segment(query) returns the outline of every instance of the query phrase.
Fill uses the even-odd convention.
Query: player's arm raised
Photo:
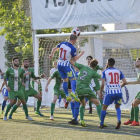
[[[81,53],[77,56],[73,57],[74,62],[75,61],[79,59],[85,52],[86,51],[81,51]]]
[[[59,49],[58,47],[54,47],[52,50],[50,55],[49,56],[50,59],[52,59],[54,55],[55,51]]]

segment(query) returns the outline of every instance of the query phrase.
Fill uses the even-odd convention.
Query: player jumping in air
[[[23,105],[23,108],[25,112],[26,118],[26,119],[31,120],[33,119],[28,116],[28,111],[27,106],[26,104],[24,95],[22,90],[23,84],[24,84],[22,80],[24,76],[24,72],[23,69],[19,68],[19,59],[16,57],[15,56],[12,60],[12,62],[13,66],[6,71],[4,78],[4,83],[6,86],[8,92],[9,92],[8,94],[10,103],[7,106],[6,112],[5,112],[3,120],[6,121],[7,121],[7,115],[15,101],[15,99],[17,96],[19,100],[20,99]],[[7,82],[7,77],[8,79],[8,85]]]
[[[91,69],[95,67],[93,64],[95,60],[92,60],[90,63],[90,67],[86,66],[85,66],[81,64],[76,63],[74,60],[70,60],[71,64],[75,66],[75,67],[79,69],[79,73],[77,81],[77,87],[76,91],[78,95],[78,97],[80,100],[82,104],[82,106],[80,108],[80,116],[81,124],[82,126],[86,126],[84,122],[84,114],[86,102],[85,103],[85,98],[89,99],[92,102],[96,105],[98,116],[99,114],[99,120],[100,118],[101,111],[101,107],[100,103],[95,94],[91,89],[90,86],[89,87],[92,78],[101,78],[101,76],[96,72]]]
[[[63,79],[63,88],[66,95],[67,96],[69,96],[68,91],[68,77],[71,81],[71,86],[72,90],[71,97],[72,95],[75,99],[75,101],[79,101],[75,95],[73,94],[75,94],[76,86],[76,80],[75,71],[73,67],[70,63],[71,58],[72,59],[76,61],[77,60],[84,54],[84,51],[83,51],[77,56],[76,48],[73,46],[76,42],[77,38],[77,36],[73,34],[71,34],[69,40],[69,42],[61,42],[60,44],[53,48],[51,54],[49,56],[50,59],[53,58],[55,51],[59,49],[60,50],[59,53],[59,60],[57,66],[57,67],[62,79]]]
[[[131,114],[131,116],[129,120],[125,122],[124,121],[124,125],[132,124],[130,125],[133,126],[139,126],[139,106],[138,106],[140,103],[140,92],[138,92],[136,96],[135,97],[135,98],[132,103]],[[129,84],[140,84],[140,58],[137,58],[135,63],[135,67],[138,68],[137,77],[137,81],[129,82],[126,83],[126,85]],[[125,84],[122,85],[122,86],[123,87]]]
[[[113,67],[115,63],[115,60],[113,58],[109,58],[107,62],[108,66],[108,68],[107,69],[103,71],[102,76],[102,81],[100,93],[100,97],[101,99],[103,95],[102,95],[104,87],[105,84],[106,86],[105,93],[103,101],[103,105],[101,113],[101,119],[100,128],[103,128],[104,126],[104,121],[106,114],[106,110],[109,105],[113,103],[114,100],[115,102],[115,106],[117,114],[117,118],[118,120],[117,125],[115,129],[119,129],[121,124],[121,111],[120,107],[122,99],[122,93],[120,84],[120,80],[122,80],[123,83],[126,83],[125,77],[124,77],[123,73],[119,70]]]
[[[29,68],[29,61],[28,59],[24,59],[23,62],[24,69],[23,67],[24,75],[23,81],[25,85],[26,86],[22,86],[22,90],[24,94],[26,103],[28,100],[28,98],[29,96],[34,97],[38,99],[37,104],[37,111],[36,109],[35,113],[41,116],[43,116],[45,115],[41,114],[40,109],[39,111],[41,105],[42,99],[41,93],[40,95],[36,90],[35,90],[31,87],[30,82],[31,78],[35,79],[33,80],[42,79],[40,78],[45,76],[43,75],[40,76],[42,77],[36,77],[34,74],[34,72],[32,68]],[[10,119],[12,119],[12,115],[15,110],[19,107],[22,101],[21,100],[17,102],[18,103],[14,105],[13,108],[10,113],[9,118]]]

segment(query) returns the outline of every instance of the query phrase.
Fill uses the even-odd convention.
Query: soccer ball
[[[80,30],[78,28],[74,28],[71,32],[71,34],[73,34],[77,36],[77,37],[80,36]]]

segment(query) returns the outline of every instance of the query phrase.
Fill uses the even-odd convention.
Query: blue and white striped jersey
[[[105,94],[113,94],[122,93],[120,83],[120,79],[121,81],[124,77],[125,78],[122,72],[119,70],[115,68],[109,68],[105,70],[104,70],[102,74],[102,79],[105,79],[106,86],[105,90]]]
[[[57,44],[57,48],[60,48],[59,54],[59,58],[58,65],[67,66],[71,63],[69,63],[71,59],[71,58],[76,56],[77,54],[76,49],[71,43],[67,42],[61,42],[58,46]]]

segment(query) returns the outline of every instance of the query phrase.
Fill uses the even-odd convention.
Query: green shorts
[[[135,97],[135,99],[139,99],[140,101],[140,93],[139,91]]]
[[[24,88],[23,92],[26,99],[27,98],[30,96],[33,96],[38,94],[38,92],[34,89],[30,87],[29,90],[25,90]]]
[[[64,91],[62,90],[54,89],[54,95],[57,95],[59,99],[60,94],[61,96],[61,98],[66,98],[66,95]]]
[[[89,100],[92,98],[96,98],[97,99],[96,95],[95,94],[90,88],[85,88],[87,89],[77,89],[76,91],[78,95],[78,97],[80,100],[81,101],[85,98],[87,98]]]
[[[98,79],[96,78],[94,78],[94,81],[96,86],[92,88],[96,91],[100,90],[100,84]]]
[[[66,100],[66,95],[64,91],[62,90],[54,89],[54,95],[57,95],[59,99],[60,94],[61,96],[61,98],[65,98]]]
[[[8,92],[8,95],[9,99],[16,99],[17,98],[21,100],[25,99],[25,97],[22,90],[17,90],[19,91],[12,91]]]

